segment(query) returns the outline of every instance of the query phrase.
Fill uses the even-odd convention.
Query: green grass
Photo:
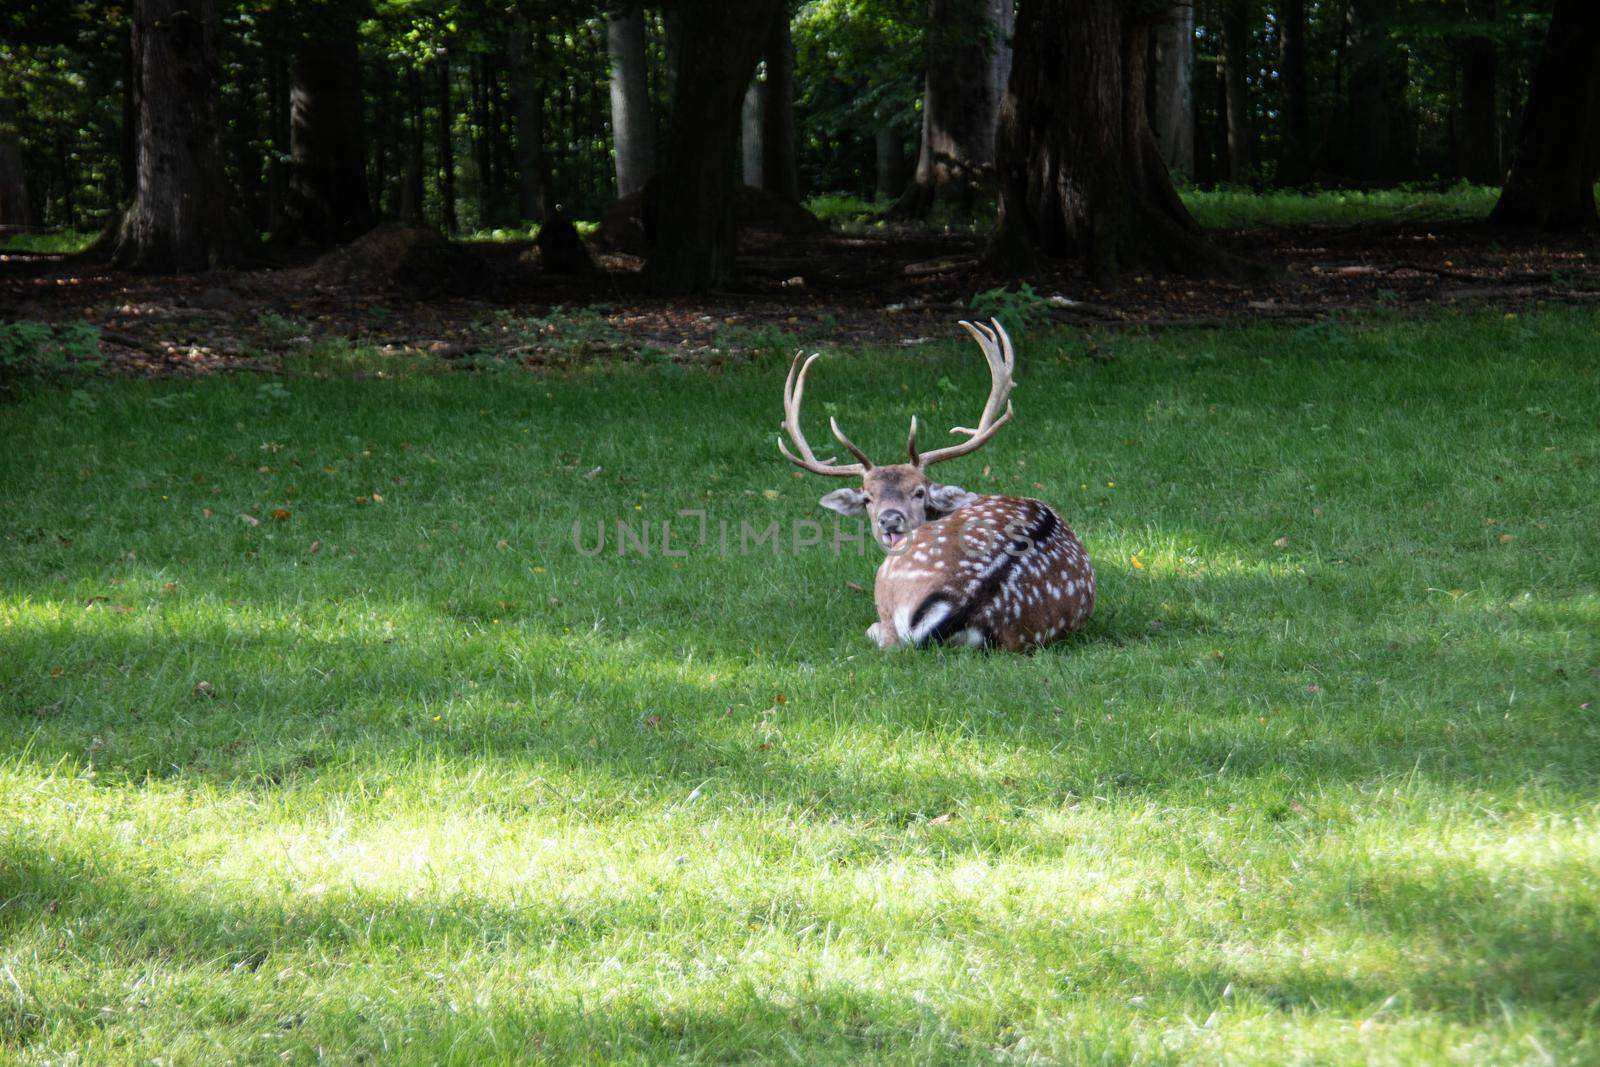
[[[1263,193],[1244,188],[1184,189],[1179,194],[1202,227],[1217,229],[1243,229],[1278,226],[1388,224],[1412,221],[1443,221],[1485,219],[1499,198],[1499,188],[1461,184],[1452,188],[1400,187],[1367,191],[1356,190],[1274,191]]]
[[[1600,1053],[1600,562],[1600,320],[1567,313],[1101,338],[1093,361],[1073,334],[1047,335],[1020,352],[1016,422],[979,457],[940,469],[950,482],[1049,498],[1074,522],[1099,567],[1101,607],[1082,639],[1027,657],[948,651],[882,655],[866,645],[872,559],[822,552],[583,558],[570,544],[573,521],[666,520],[691,507],[735,525],[819,515],[820,479],[793,476],[775,453],[781,362],[706,370],[663,364],[550,376],[398,372],[382,378],[99,382],[81,396],[42,394],[0,418],[0,1060],[20,1062],[553,1061],[1455,1063],[1594,1062]],[[892,451],[912,410],[943,425],[970,420],[985,383],[976,351],[954,345],[829,358],[814,371],[812,427],[831,402],[858,442]]]
[[[0,234],[0,254],[75,254],[83,251],[99,236],[98,232],[88,232],[66,229],[27,233]]]

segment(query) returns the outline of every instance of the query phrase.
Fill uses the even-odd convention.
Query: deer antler
[[[801,429],[799,416],[807,371],[821,354],[816,352],[807,358],[799,351],[792,363],[785,385],[783,403],[785,417],[782,424],[799,453],[798,457],[792,454],[780,439],[778,445],[781,453],[793,464],[813,473],[833,477],[860,477],[873,466],[869,458],[844,435],[835,418],[829,419],[832,432],[841,445],[860,461],[854,464],[840,465],[831,460],[819,460],[814,454]]]
[[[968,454],[983,446],[1013,415],[1009,395],[1013,386],[1014,353],[1010,338],[995,318],[991,326],[967,321],[959,322],[977,341],[989,366],[991,377],[991,389],[977,428],[955,427],[949,432],[969,436],[967,441],[918,455],[915,446],[915,419],[908,446],[913,464],[925,470],[929,466]]]

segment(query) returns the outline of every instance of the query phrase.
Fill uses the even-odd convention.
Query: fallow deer
[[[991,373],[991,392],[976,428],[952,428],[968,440],[928,452],[918,452],[916,417],[911,418],[907,463],[877,466],[829,419],[833,436],[858,462],[849,465],[816,458],[801,429],[800,412],[806,375],[819,354],[797,354],[785,382],[783,426],[799,455],[778,441],[783,456],[802,469],[824,476],[862,479],[861,488],[838,489],[820,498],[823,506],[846,516],[867,513],[874,538],[887,553],[874,582],[878,621],[866,633],[884,649],[903,643],[919,647],[940,640],[1016,651],[1048,643],[1083,625],[1093,610],[1096,576],[1076,534],[1046,502],[1028,498],[975,494],[957,486],[934,483],[927,475],[928,467],[975,452],[1011,419],[1014,351],[1006,331],[995,319],[992,326],[961,322],[981,347]]]

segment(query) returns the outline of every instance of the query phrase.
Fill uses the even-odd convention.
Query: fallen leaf
[[[846,584],[847,589],[857,593],[861,593],[865,592],[864,586],[859,583],[852,581],[847,581]]]
[[[769,500],[778,498],[780,494],[777,490],[771,489],[766,489],[762,491],[762,496]]]
[[[1273,545],[1278,548],[1286,548],[1290,539],[1286,536],[1281,536],[1273,541]]]
[[[319,540],[314,540],[309,547],[309,551],[311,554],[315,554],[319,552],[322,544]]]
[[[1307,692],[1312,695],[1321,695],[1324,691],[1321,687],[1315,684],[1312,684],[1307,687]]]
[[[644,717],[641,721],[641,725],[647,729],[658,729],[660,725],[660,716],[652,714]]]
[[[271,515],[272,519],[277,522],[286,522],[291,516],[291,512],[287,509],[280,508],[272,510]]]
[[[945,825],[951,822],[955,817],[954,813],[946,813],[929,820],[928,825],[935,826]]]
[[[385,503],[384,497],[374,491],[371,498],[374,503],[379,504]]]
[[[260,520],[248,514],[240,513],[238,517],[242,521],[247,525],[253,528],[260,526]]]
[[[504,539],[500,539],[495,543],[495,547],[500,550],[504,550],[509,548],[509,542]]]
[[[163,591],[168,594],[173,593],[177,590],[179,584],[175,581],[168,581],[163,584]]]
[[[214,686],[207,681],[201,680],[195,685],[194,692],[196,696],[211,699],[216,699],[218,694]]]
[[[214,516],[214,512],[209,508],[202,508],[202,517],[208,519]]]
[[[1129,558],[1132,567],[1136,570],[1141,570],[1145,569],[1143,563],[1141,562],[1136,554],[1131,554]]]
[[[1515,535],[1508,533],[1504,533],[1499,536],[1499,542],[1503,544],[1509,544],[1515,540]]]
[[[365,496],[355,496],[354,501],[357,506],[365,506],[371,501]]]

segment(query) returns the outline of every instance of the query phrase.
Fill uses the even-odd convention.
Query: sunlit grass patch
[[[1448,188],[1404,186],[1372,190],[1258,191],[1246,188],[1182,189],[1179,194],[1202,227],[1221,229],[1244,229],[1274,226],[1343,225],[1486,219],[1501,192],[1495,187],[1462,184]]]
[[[81,231],[69,229],[33,232],[17,232],[0,234],[0,254],[69,255],[84,251],[100,234],[96,231]]]
[[[868,1061],[1582,1062],[1598,1055],[1593,992],[1600,984],[1600,574],[1591,548],[1600,510],[1595,316],[1575,312],[1104,337],[1092,361],[1067,337],[1043,336],[1020,351],[1016,424],[946,480],[1052,500],[1082,535],[1101,577],[1097,617],[1082,637],[1027,658],[948,650],[883,656],[866,643],[873,555],[738,544],[738,529],[822,516],[817,479],[796,478],[775,452],[780,355],[714,368],[632,365],[543,374],[418,369],[401,377],[346,355],[326,378],[91,383],[93,419],[60,392],[8,404],[0,422],[0,884],[0,1059],[113,1062],[371,1058],[467,1063],[534,1059]],[[984,366],[967,345],[831,355],[813,388],[870,451],[892,454],[911,411],[954,423],[984,395]],[[651,551],[618,553],[617,523],[648,533]],[[578,551],[573,526],[610,531],[598,555]]]

